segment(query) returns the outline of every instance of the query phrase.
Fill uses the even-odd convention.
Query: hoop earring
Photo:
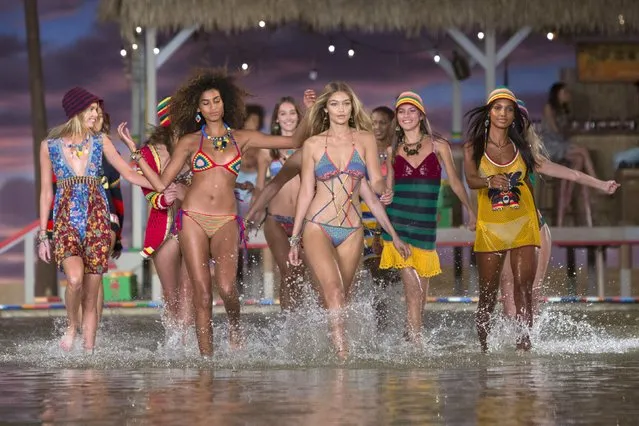
[[[401,130],[401,128],[398,124],[395,129],[395,132],[399,133]]]
[[[197,112],[196,113],[195,119],[196,123],[200,123],[202,121],[202,117],[199,111]]]

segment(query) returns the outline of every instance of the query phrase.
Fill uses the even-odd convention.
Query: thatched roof
[[[271,26],[297,22],[321,32],[340,30],[354,30],[371,32],[397,31],[416,34],[421,31],[438,32],[454,26],[463,30],[485,29],[490,26],[500,32],[511,32],[528,25],[537,31],[553,31],[583,34],[623,34],[639,32],[639,0],[101,0],[100,15],[103,20],[119,23],[124,35],[130,34],[136,26],[154,27],[160,30],[175,30],[194,26],[206,31],[215,30],[227,32],[234,32],[255,28],[258,20],[266,20]]]

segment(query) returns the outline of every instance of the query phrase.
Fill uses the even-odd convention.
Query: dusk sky
[[[445,72],[434,63],[428,49],[433,46],[443,55],[450,57],[455,44],[445,35],[429,35],[408,39],[401,34],[315,33],[292,26],[275,29],[259,29],[234,35],[216,34],[199,34],[186,42],[158,72],[158,97],[171,95],[194,67],[227,65],[229,69],[237,70],[242,62],[247,62],[252,69],[239,82],[255,96],[248,102],[261,104],[267,109],[268,121],[273,104],[282,96],[291,95],[299,99],[306,87],[319,91],[330,80],[343,80],[350,83],[367,107],[392,104],[394,96],[404,90],[415,90],[423,96],[432,125],[441,133],[449,134],[451,124],[451,84]],[[39,2],[40,25],[48,123],[48,127],[62,123],[64,116],[61,106],[62,95],[73,86],[82,86],[104,98],[113,122],[130,121],[130,84],[125,72],[125,63],[119,52],[124,45],[116,25],[97,21],[98,0],[47,0]],[[0,71],[0,197],[0,241],[36,218],[34,205],[33,168],[27,52],[23,1],[4,1],[0,2]],[[572,44],[558,40],[550,42],[542,34],[533,34],[509,57],[509,86],[528,104],[533,116],[538,116],[550,85],[557,80],[561,69],[575,66],[575,54]],[[463,83],[464,111],[484,101],[484,72],[476,66],[471,78]],[[12,275],[21,268],[17,257],[4,254],[0,262],[0,276]],[[160,49],[172,34],[160,34],[158,42]],[[317,81],[309,80],[310,69],[318,69]],[[326,47],[332,39],[337,51],[330,55]],[[352,46],[356,55],[350,60],[345,52]],[[502,84],[503,67],[498,70],[498,84]]]

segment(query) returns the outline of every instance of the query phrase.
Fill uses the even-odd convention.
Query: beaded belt
[[[62,187],[69,187],[77,184],[96,185],[100,185],[102,180],[98,177],[90,176],[75,176],[73,177],[61,179],[57,181],[57,186]]]

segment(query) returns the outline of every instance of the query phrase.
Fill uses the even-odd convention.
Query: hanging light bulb
[[[160,53],[160,49],[157,47],[156,46],[153,50],[153,52],[156,56],[157,55]]]
[[[481,40],[484,39],[485,34],[481,31],[480,30],[477,34],[477,38]]]
[[[264,20],[260,20],[258,23],[258,26],[261,28],[265,28],[266,26],[266,22]]]
[[[132,47],[133,50],[137,50],[138,49],[138,45],[137,43],[133,43],[131,47]]]
[[[139,26],[137,26],[135,30],[137,34],[141,34],[142,30],[143,29]]]
[[[351,47],[348,51],[347,53],[349,57],[350,58],[354,57],[355,53],[355,50]]]
[[[243,71],[247,71],[249,68],[249,67],[248,63],[245,62],[241,64],[241,68]]]
[[[123,57],[126,57],[127,56],[127,52],[126,49],[122,48],[120,51],[120,55]]]
[[[554,40],[555,36],[556,35],[552,32],[548,32],[546,36],[549,41],[550,41]]]
[[[328,47],[328,50],[330,54],[334,53],[336,49],[334,44],[330,43]]]
[[[433,58],[433,59],[435,63],[439,63],[441,59],[441,55],[440,57],[439,53],[436,53]]]

